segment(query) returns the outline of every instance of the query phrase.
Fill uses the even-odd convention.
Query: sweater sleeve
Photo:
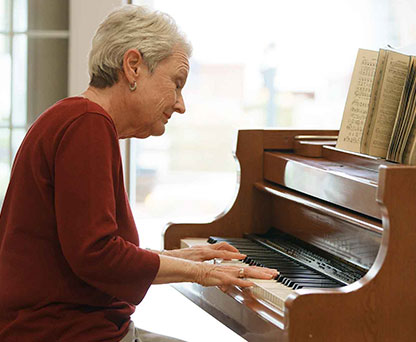
[[[118,299],[137,304],[142,300],[158,271],[160,259],[157,254],[142,249],[118,235],[116,199],[119,189],[121,161],[118,142],[114,128],[110,121],[101,114],[87,113],[74,121],[67,129],[59,144],[55,159],[55,205],[58,236],[64,256],[74,273],[88,284]]]

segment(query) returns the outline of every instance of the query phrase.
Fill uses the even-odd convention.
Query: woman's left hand
[[[245,258],[247,256],[240,253],[236,248],[225,242],[215,243],[217,244],[203,245],[199,245],[188,248],[172,250],[163,251],[162,254],[167,256],[185,259],[195,261],[203,261],[210,260],[216,258],[220,258],[225,260],[238,259],[240,260]]]

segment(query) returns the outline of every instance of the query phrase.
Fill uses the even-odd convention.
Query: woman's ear
[[[138,80],[139,74],[143,65],[143,59],[141,53],[136,49],[130,49],[124,54],[123,61],[123,71],[130,85],[131,84]]]

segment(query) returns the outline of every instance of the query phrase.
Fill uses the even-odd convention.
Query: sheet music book
[[[358,152],[382,158],[401,163],[416,164],[416,126],[415,122],[416,110],[416,57],[392,49],[381,49],[377,51],[361,49],[358,52],[345,107],[337,145],[338,148],[354,152]]]

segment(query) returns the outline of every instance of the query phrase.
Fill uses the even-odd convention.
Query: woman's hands
[[[262,267],[249,266],[240,262],[224,262],[220,264],[207,263],[202,261],[218,258],[224,260],[239,259],[243,259],[247,256],[242,254],[234,247],[225,242],[215,244],[194,246],[190,248],[180,249],[165,251],[160,254],[160,266],[159,271],[154,281],[155,284],[192,281],[204,286],[219,286],[221,290],[226,291],[228,287],[233,285],[243,287],[249,287],[254,285],[253,282],[245,278],[266,279],[272,279],[278,275],[278,271]]]
[[[237,259],[243,259],[247,256],[240,253],[236,248],[225,242],[221,242],[216,244],[204,245],[199,245],[188,248],[172,250],[163,251],[162,255],[195,261],[203,261],[218,258],[226,260]]]

